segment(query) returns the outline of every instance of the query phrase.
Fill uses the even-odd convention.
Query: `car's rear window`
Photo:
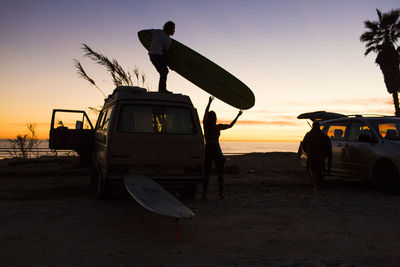
[[[195,134],[196,130],[193,119],[192,113],[188,108],[168,106],[152,105],[130,105],[126,104],[121,107],[118,129],[120,132],[131,133],[148,133],[159,134],[163,133],[168,134]]]
[[[395,118],[389,119],[390,118],[386,118],[384,119],[379,119],[373,120],[372,119],[371,124],[375,129],[382,137],[382,138],[389,139],[400,140],[400,120]]]

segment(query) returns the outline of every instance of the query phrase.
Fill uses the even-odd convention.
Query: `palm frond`
[[[113,82],[115,86],[133,86],[132,75],[129,71],[125,71],[123,67],[119,63],[116,59],[110,59],[104,55],[95,51],[86,44],[82,43],[82,49],[85,57],[87,57],[96,63],[106,68],[111,75]],[[93,79],[90,78],[87,74],[78,60],[74,60],[75,66],[78,70],[78,74],[83,78],[90,82],[92,84],[106,97],[105,95],[96,84]],[[137,80],[138,86],[140,81],[139,78],[139,68],[135,66],[133,71],[135,75]],[[144,72],[142,75],[143,86],[144,85],[145,77]]]
[[[395,9],[390,11],[386,13],[382,13],[378,8],[376,10],[378,17],[378,21],[373,21],[367,20],[363,22],[367,31],[363,33],[360,37],[360,42],[365,42],[366,50],[364,55],[366,55],[373,51],[377,53],[379,52],[384,42],[395,44],[400,37],[400,9]]]
[[[133,71],[136,77],[137,83],[138,86],[139,84],[139,69],[135,64]]]
[[[371,32],[367,32],[363,33],[360,37],[360,41],[365,42],[369,42],[375,39],[376,37],[375,33]]]
[[[380,22],[382,19],[382,12],[378,9],[376,9],[378,16]]]
[[[102,108],[101,106],[97,107],[91,107],[89,106],[88,108],[90,112],[91,112],[96,115],[98,115],[100,112]]]
[[[145,73],[142,72],[141,76],[142,80],[142,86],[144,87],[146,79],[146,77]]]
[[[124,84],[129,86],[132,85],[132,82],[129,75],[129,72],[125,72],[125,71],[122,67],[115,58],[114,60],[113,58],[112,63],[115,67],[115,71],[123,83]]]
[[[379,26],[378,22],[367,20],[368,21],[364,21],[364,25],[366,29],[367,28],[374,32],[378,31],[379,30]]]
[[[367,56],[370,52],[374,51],[372,52],[377,52],[377,48],[375,47],[370,47],[368,48],[367,48],[364,54],[364,56]]]
[[[74,59],[73,58],[74,64],[74,65],[77,69],[77,71],[78,75],[88,81],[93,85],[96,86],[96,85],[95,81],[88,76],[86,72],[83,68],[81,64],[78,60]]]
[[[126,85],[130,86],[131,85],[132,85],[131,75],[123,69],[116,59],[111,60],[107,57],[106,56],[95,51],[85,44],[84,43],[82,49],[85,53],[85,55],[97,63],[107,68],[111,75],[115,86]]]
[[[130,83],[129,82],[129,86],[133,86],[132,77],[131,73],[128,71],[127,74],[128,79]]]
[[[78,60],[74,59],[74,64],[77,69],[77,72],[79,76],[88,81],[98,89],[103,95],[106,99],[106,96],[102,90],[98,87],[93,79],[89,77],[81,64]]]

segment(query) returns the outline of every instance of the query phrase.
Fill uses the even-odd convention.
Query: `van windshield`
[[[371,123],[372,125],[375,129],[382,137],[382,138],[396,140],[400,140],[400,120],[395,118],[388,118],[384,119],[380,119],[372,120]]]
[[[118,128],[120,132],[131,133],[153,133],[158,134],[162,133],[167,134],[196,134],[196,129],[193,120],[193,116],[189,109],[180,107],[152,105],[123,105],[121,109]]]

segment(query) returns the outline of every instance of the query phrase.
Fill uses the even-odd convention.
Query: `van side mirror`
[[[83,128],[83,122],[81,121],[76,121],[75,129],[78,130],[84,129]]]

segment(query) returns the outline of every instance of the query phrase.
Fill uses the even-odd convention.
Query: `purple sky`
[[[111,93],[114,87],[107,73],[84,58],[80,49],[81,43],[85,43],[108,56],[118,59],[122,66],[131,70],[135,64],[146,74],[148,86],[153,90],[157,88],[158,75],[148,59],[146,52],[137,39],[136,31],[149,28],[159,28],[168,20],[172,20],[177,24],[174,38],[209,58],[235,75],[252,89],[256,97],[256,106],[245,112],[241,119],[250,123],[240,123],[224,135],[222,139],[265,140],[299,140],[309,128],[305,123],[296,119],[297,115],[304,112],[319,110],[349,113],[381,113],[392,114],[391,96],[387,94],[379,68],[374,63],[374,55],[363,57],[364,44],[360,43],[359,37],[364,31],[363,20],[377,20],[376,8],[386,11],[400,6],[398,1],[246,1],[190,1],[6,1],[2,0],[0,10],[0,56],[0,112],[7,115],[0,116],[0,139],[24,133],[25,124],[29,122],[36,123],[43,138],[47,137],[52,108],[86,109],[90,106],[99,106],[103,104],[103,96],[93,87],[78,77],[73,66],[72,58],[79,59],[105,93]],[[172,91],[189,95],[202,116],[208,97],[206,93],[175,73],[170,73],[167,87]],[[221,120],[232,120],[237,110],[218,100],[212,105]]]

